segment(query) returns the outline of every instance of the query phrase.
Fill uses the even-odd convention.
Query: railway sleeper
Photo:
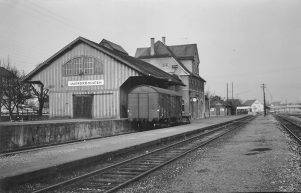
[[[126,167],[123,169],[127,170],[132,171],[136,172],[134,171],[138,172],[142,172],[146,171],[151,167],[143,167],[145,168],[139,167],[135,167],[135,168],[133,167],[129,168],[131,167]]]
[[[154,159],[157,160],[155,159],[159,160],[166,159],[170,157],[168,154],[166,154],[159,156],[155,156],[150,159],[152,160]]]
[[[127,168],[123,168],[119,170],[118,169],[118,173],[128,173],[136,175],[134,174],[139,174],[142,172],[140,170],[136,170],[132,168],[132,169]]]
[[[148,168],[152,167],[155,167],[157,164],[157,162],[143,161],[144,162],[135,163],[135,165],[139,165],[139,167],[150,167]]]
[[[78,189],[82,188],[83,189],[87,188],[90,189],[100,188],[104,188],[109,185],[99,183],[99,182],[90,181],[86,181],[82,184],[79,184],[71,187],[71,189]]]
[[[177,150],[172,150],[167,154],[174,154],[175,155],[180,154],[184,152],[183,150],[189,150],[189,148],[186,148],[182,150],[176,149]]]
[[[111,176],[103,176],[99,177],[96,177],[92,180],[90,180],[96,183],[119,183],[125,180],[125,179],[129,179],[127,178],[118,178]]]
[[[115,186],[120,184],[121,183],[123,182],[121,181],[116,182],[112,181],[108,182],[92,181],[93,182],[90,181],[86,182],[77,186],[72,187],[72,189],[80,187],[86,187],[91,188],[89,189],[96,188],[107,189]]]
[[[96,180],[98,181],[94,181],[92,182],[98,185],[98,186],[102,188],[106,188],[118,185],[123,182],[125,181],[123,180],[124,181],[120,180],[117,181],[116,179],[115,181],[111,180]]]
[[[152,166],[150,165],[145,165],[150,163],[146,162],[138,162],[136,163],[135,163],[125,167],[126,168],[131,168],[129,167],[133,168],[131,167],[140,168],[148,168]]]
[[[171,153],[173,152],[166,154],[165,154],[167,159],[168,158],[174,157],[180,154],[181,153],[183,152],[175,153]]]
[[[190,149],[192,145],[191,143],[188,148],[187,146],[185,147],[178,148],[174,150],[169,151],[172,153],[175,152],[177,153],[181,153],[185,151]],[[193,142],[192,141],[192,143],[193,143]]]
[[[154,160],[159,159],[165,159],[170,156],[167,155],[169,154],[165,154],[163,155],[159,155],[153,156],[150,158],[151,160],[154,159]]]
[[[124,178],[131,177],[137,175],[137,171],[136,173],[131,172],[131,173],[127,171],[113,171],[115,172],[111,172],[105,173],[106,177],[107,175],[110,176],[115,176],[117,178],[122,177],[120,178]]]
[[[159,163],[163,163],[161,162],[165,160],[157,158],[156,158],[149,158],[148,161],[152,163],[156,163],[154,164]]]
[[[103,192],[107,190],[108,189],[100,188],[94,188],[82,187],[78,188],[80,187],[76,187],[69,190],[72,192],[73,193],[73,192],[77,192],[79,191],[87,193],[92,192],[90,193],[99,192]]]

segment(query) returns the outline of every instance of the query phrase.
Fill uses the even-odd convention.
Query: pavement
[[[243,117],[244,116],[228,116],[226,117],[219,117],[192,121],[192,124],[178,126],[167,128],[135,133],[128,134],[103,138],[81,142],[67,144],[49,147],[44,149],[38,149],[34,151],[30,151],[9,156],[0,156],[0,182],[5,182],[8,180],[16,181],[38,177],[44,173],[49,173],[56,170],[57,168],[66,166],[70,163],[79,163],[84,160],[101,156],[135,147],[155,141],[188,132],[190,132],[210,126],[229,121]]]
[[[173,163],[143,179],[129,187],[118,191],[124,193],[130,192],[133,193],[138,192],[175,193],[190,192],[188,193],[206,192],[210,193],[215,192],[301,192],[301,171],[300,162],[301,158],[300,153],[300,145],[281,128],[273,116],[269,115],[265,117],[259,116],[246,126],[222,137],[184,158]]]

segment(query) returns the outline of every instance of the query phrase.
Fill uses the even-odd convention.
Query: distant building
[[[200,63],[196,44],[176,45],[171,46],[165,44],[165,37],[160,41],[155,42],[155,38],[151,38],[150,47],[141,48],[137,48],[135,56],[136,57],[157,67],[174,76],[179,78],[186,86],[179,86],[174,89],[181,93],[183,99],[182,104],[183,115],[190,116],[194,119],[202,118],[205,114],[205,107],[204,84],[206,82],[199,74],[199,63]]]
[[[281,104],[281,102],[272,102],[269,106],[269,112],[272,113],[301,113],[301,104]]]
[[[210,116],[225,116],[227,115],[227,111],[225,102],[223,101],[212,101],[210,105]]]
[[[238,107],[237,108],[237,114],[252,114],[263,113],[264,111],[264,105],[259,101],[255,99],[253,100],[248,100],[244,102],[242,106]]]
[[[276,102],[271,102],[270,106],[273,106],[271,107],[276,106],[280,106],[281,104],[281,102],[279,101],[274,101]]]

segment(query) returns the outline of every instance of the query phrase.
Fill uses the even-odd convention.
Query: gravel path
[[[204,148],[192,153],[188,156],[169,165],[128,187],[119,191],[124,193],[133,192],[151,192],[155,193],[160,192],[176,193],[219,192],[272,192],[276,191],[289,192],[293,191],[296,192],[301,192],[301,175],[299,147],[278,125],[276,120],[271,116],[260,116],[247,126],[223,137]]]

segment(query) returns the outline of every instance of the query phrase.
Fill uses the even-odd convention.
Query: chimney
[[[151,42],[150,53],[151,56],[155,55],[154,45],[155,39],[156,38],[151,38]]]
[[[165,44],[166,37],[163,36],[162,39],[163,44]]]

